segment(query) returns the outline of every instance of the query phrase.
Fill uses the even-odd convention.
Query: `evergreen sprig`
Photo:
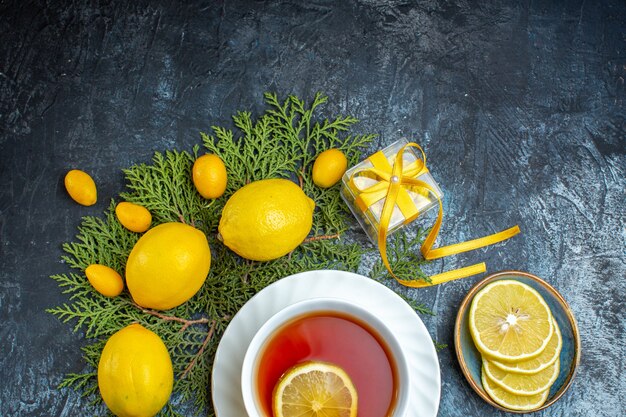
[[[423,262],[420,250],[420,247],[425,238],[427,230],[418,227],[413,233],[396,233],[388,238],[389,244],[388,243],[387,254],[388,258],[395,275],[400,279],[405,280],[422,280],[430,283],[430,278],[419,268],[415,267]],[[382,262],[378,261],[374,266],[371,275],[374,279],[391,278],[391,276]]]
[[[103,217],[84,217],[75,240],[63,245],[63,260],[73,271],[51,276],[69,297],[69,301],[48,311],[64,322],[73,322],[75,332],[81,332],[89,342],[82,350],[87,367],[83,373],[67,375],[59,387],[72,388],[91,400],[95,413],[110,415],[98,396],[96,368],[107,337],[127,325],[137,321],[162,337],[171,355],[175,374],[174,394],[169,404],[160,412],[159,416],[213,415],[209,388],[213,360],[219,341],[231,318],[257,292],[282,277],[312,269],[334,269],[357,271],[366,249],[349,239],[344,239],[351,218],[340,198],[338,185],[327,190],[314,186],[311,177],[312,164],[319,153],[330,148],[340,148],[353,165],[361,158],[361,152],[376,135],[346,135],[357,120],[350,116],[338,116],[334,120],[318,119],[316,111],[328,98],[318,93],[309,107],[297,97],[291,95],[281,104],[275,94],[267,93],[265,97],[269,109],[254,121],[249,112],[239,112],[232,118],[238,134],[224,127],[213,126],[211,134],[201,133],[204,148],[224,159],[228,172],[228,185],[224,196],[211,201],[203,199],[196,191],[191,178],[191,167],[201,151],[196,145],[192,152],[178,151],[156,152],[150,164],[139,164],[124,170],[128,190],[120,194],[120,199],[142,205],[152,212],[153,225],[171,221],[179,221],[194,225],[206,234],[212,251],[212,265],[204,285],[192,299],[177,308],[163,312],[144,309],[135,304],[126,290],[116,298],[103,297],[91,287],[84,275],[84,269],[93,262],[110,266],[123,276],[126,260],[139,235],[122,227],[114,216],[115,200],[111,202]],[[218,241],[216,235],[221,210],[231,194],[249,182],[267,178],[288,178],[299,184],[316,205],[311,236],[289,255],[270,262],[252,262],[240,258]],[[400,237],[391,247],[396,260],[394,266],[399,274],[426,279],[419,269],[421,259],[409,257],[413,246],[423,235],[410,241]],[[430,313],[424,306],[408,300],[418,312]],[[377,279],[386,279],[379,264],[373,272]]]

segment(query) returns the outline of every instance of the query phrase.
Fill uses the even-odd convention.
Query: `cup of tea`
[[[246,411],[250,417],[273,417],[272,406],[274,389],[284,374],[294,366],[311,361],[330,363],[343,369],[349,376],[358,394],[358,417],[402,417],[407,413],[409,394],[409,372],[404,352],[397,339],[384,322],[364,308],[350,301],[333,298],[314,298],[295,303],[284,308],[271,317],[256,333],[247,349],[242,366],[241,387]]]

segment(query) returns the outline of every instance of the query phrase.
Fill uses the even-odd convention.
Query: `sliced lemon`
[[[288,370],[280,379],[273,392],[273,411],[275,417],[295,417],[299,416],[314,417],[356,417],[358,400],[356,389],[346,372],[338,366],[322,362],[307,362],[295,366]]]
[[[503,389],[513,394],[525,396],[535,395],[549,389],[557,378],[560,370],[560,361],[558,360],[547,368],[535,374],[526,375],[506,372],[494,366],[487,360],[483,360],[483,373],[486,373],[488,378]]]
[[[485,372],[482,372],[482,383],[483,387],[490,397],[498,404],[508,409],[514,410],[525,411],[532,410],[537,408],[544,404],[549,394],[549,389],[537,394],[529,396],[519,396],[506,391],[492,381],[490,381]]]
[[[540,355],[535,358],[512,363],[503,362],[499,362],[495,360],[490,360],[491,364],[500,369],[507,372],[522,374],[535,374],[547,368],[555,362],[559,358],[562,347],[562,336],[556,320],[553,320],[554,332],[544,351]]]
[[[554,329],[551,310],[539,293],[531,287],[518,281],[512,280],[498,280],[489,284],[477,293],[472,302],[469,315],[469,324],[472,337],[477,348],[482,354],[499,361],[514,362],[530,359],[539,356],[546,347],[552,336]]]

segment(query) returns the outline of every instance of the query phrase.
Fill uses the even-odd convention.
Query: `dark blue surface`
[[[404,136],[421,144],[427,153],[431,173],[443,190],[445,214],[439,244],[451,244],[519,224],[523,232],[510,242],[433,262],[429,272],[434,273],[485,260],[490,271],[517,269],[533,272],[555,286],[569,302],[579,322],[583,348],[581,367],[573,386],[559,402],[537,416],[626,416],[625,342],[626,258],[626,143],[624,102],[626,98],[626,3],[622,0],[523,1],[519,2],[450,0],[248,1],[0,0],[0,381],[0,416],[86,416],[88,403],[71,391],[54,389],[65,373],[82,371],[81,336],[43,311],[67,300],[49,275],[68,270],[60,261],[61,243],[74,238],[81,215],[98,215],[123,188],[122,168],[149,161],[154,151],[191,148],[212,125],[232,126],[230,116],[239,109],[258,113],[263,107],[262,92],[293,93],[310,100],[319,89],[330,97],[325,114],[352,114],[362,121],[353,131],[379,133],[371,153]],[[395,289],[435,309],[437,316],[423,318],[434,339],[452,346],[439,353],[442,375],[441,417],[503,415],[475,394],[462,376],[452,347],[454,319],[462,298],[480,276],[423,290]],[[91,208],[79,207],[68,198],[62,184],[63,175],[72,167],[90,171],[99,187],[99,202]],[[365,259],[361,273],[366,273],[374,259]]]

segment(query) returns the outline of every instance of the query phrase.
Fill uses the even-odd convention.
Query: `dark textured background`
[[[54,389],[65,373],[81,371],[80,336],[43,311],[66,300],[49,275],[67,270],[60,260],[62,242],[72,239],[82,215],[98,215],[123,188],[122,167],[149,161],[154,150],[190,149],[213,124],[231,127],[230,116],[238,109],[263,110],[262,92],[293,93],[310,100],[318,89],[331,96],[325,114],[351,113],[363,121],[353,131],[380,134],[371,151],[402,136],[417,139],[425,148],[433,174],[444,190],[446,212],[441,241],[449,244],[519,223],[524,233],[506,244],[434,262],[432,272],[486,259],[491,271],[515,268],[537,274],[556,286],[570,303],[578,319],[584,348],[580,370],[568,394],[539,416],[625,416],[625,367],[626,187],[625,89],[626,67],[626,4],[622,1],[523,1],[511,6],[497,1],[262,1],[64,1],[0,0],[0,382],[0,416],[87,416],[86,402],[70,391]],[[439,353],[442,376],[441,416],[505,415],[482,402],[460,374],[453,347]],[[453,321],[461,299],[479,276],[427,289],[407,292],[439,313],[424,319],[434,339],[452,345]],[[98,185],[99,202],[89,209],[76,205],[66,195],[61,179],[71,167],[90,171]]]

